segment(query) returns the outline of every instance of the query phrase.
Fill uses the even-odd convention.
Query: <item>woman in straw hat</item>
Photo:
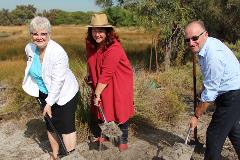
[[[107,15],[99,13],[101,14],[95,14],[92,16],[91,23],[88,27],[86,42],[87,58],[88,72],[87,81],[91,86],[93,90],[93,102],[94,104],[91,110],[97,120],[94,122],[103,122],[102,118],[98,112],[97,106],[101,103],[107,122],[114,121],[119,124],[120,129],[123,133],[119,140],[119,150],[122,151],[126,150],[128,147],[127,143],[128,141],[128,119],[132,116],[134,112],[133,101],[133,73],[131,65],[128,59],[124,50],[121,46],[119,38],[115,32],[113,26],[108,23]],[[96,123],[92,133],[97,137],[97,140],[102,142],[106,140],[106,138],[100,138],[100,129]]]

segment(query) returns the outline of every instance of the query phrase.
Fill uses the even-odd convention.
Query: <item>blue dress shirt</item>
[[[204,102],[213,102],[217,97],[218,96],[228,91],[240,89],[240,66],[239,62],[234,54],[226,45],[216,38],[208,37],[207,40],[202,48],[198,54],[200,67],[204,78],[203,82],[204,86],[204,89],[201,95],[201,100]]]

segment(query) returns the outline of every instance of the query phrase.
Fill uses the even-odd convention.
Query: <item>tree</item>
[[[160,61],[162,65],[164,70],[168,70],[171,64],[177,64],[181,63],[183,57],[185,46],[184,48],[183,35],[183,28],[186,23],[190,18],[189,13],[190,9],[184,6],[183,0],[127,0],[123,1],[119,0],[114,2],[115,4],[136,14],[138,18],[138,23],[145,27],[145,29],[153,33],[152,44],[155,52],[156,58],[156,70],[159,70],[158,62]],[[107,4],[113,4],[113,1],[110,2],[108,1],[97,1],[102,6],[110,6]]]
[[[225,40],[236,43],[235,42],[240,39],[240,20],[239,22],[240,16],[240,0],[230,0],[226,1],[222,0],[222,6],[220,7],[224,8],[221,10],[223,11],[222,15],[223,19],[220,21],[224,27],[224,30],[218,35],[222,35],[222,33],[225,33],[223,37]]]
[[[240,0],[123,0],[108,1],[102,0],[98,0],[98,4],[108,10],[115,6],[119,6],[136,14],[138,18],[137,24],[144,26],[146,30],[153,32],[152,44],[153,44],[152,51],[154,49],[157,60],[156,62],[160,62],[160,63],[166,71],[171,65],[180,64],[184,62],[185,55],[185,49],[183,39],[184,36],[183,33],[184,26],[191,20],[203,20],[210,35],[227,41],[235,43],[240,37]],[[121,18],[118,18],[116,23],[121,24]],[[156,63],[156,68],[158,71],[158,63]],[[119,12],[118,16],[122,15]]]
[[[69,24],[89,24],[89,21],[91,17],[92,13],[93,12],[87,12],[87,13],[79,11],[75,12],[68,12],[60,10],[54,9],[52,9],[48,11],[43,11],[43,16],[47,17],[52,25]]]
[[[12,17],[8,9],[2,9],[0,12],[0,25],[6,25],[4,26],[8,25],[12,25],[13,24],[12,21]]]
[[[135,13],[121,7],[117,6],[109,8],[108,8],[103,11],[108,15],[108,18],[111,24],[113,24],[115,26],[136,26],[138,22],[138,17]]]
[[[15,9],[11,12],[13,19],[14,19],[13,24],[17,25],[21,25],[25,24],[30,20],[36,15],[36,8],[32,5],[24,6],[26,5],[18,5],[17,4],[16,9]]]
[[[111,0],[96,0],[96,5],[98,5],[102,7],[103,8],[109,8],[113,6],[113,1]]]
[[[212,36],[225,40],[232,42],[236,42],[236,40],[240,38],[240,20],[239,22],[240,16],[240,0],[189,0],[188,5],[192,8],[191,17],[194,19],[200,19],[204,21],[207,28],[211,36]]]

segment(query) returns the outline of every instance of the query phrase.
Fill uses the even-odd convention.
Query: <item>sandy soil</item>
[[[137,160],[135,159],[144,160],[170,159],[174,157],[172,152],[174,144],[178,143],[182,144],[187,131],[186,122],[190,115],[184,114],[175,126],[166,125],[159,129],[144,124],[140,126],[136,124],[131,126],[131,132],[129,140],[129,149],[123,153],[119,152],[115,143],[109,142],[103,142],[101,152],[99,149],[99,144],[86,141],[78,144],[75,152],[68,156],[60,159],[104,160]],[[34,117],[29,119],[7,120],[2,119],[0,123],[0,159],[7,160],[24,160],[29,159],[44,160],[49,158],[49,144],[46,136],[44,122],[40,117]],[[198,134],[200,142],[203,143],[196,146],[191,159],[198,160],[203,159],[205,135],[206,125],[209,121],[210,113],[203,116],[200,121]],[[229,140],[227,140],[224,146],[222,154],[222,159],[226,159],[233,160],[237,159]],[[179,160],[182,155],[177,155]],[[171,156],[165,155],[169,152]]]
[[[130,123],[129,148],[126,152],[119,152],[116,144],[112,142],[104,142],[100,151],[98,143],[91,143],[87,140],[77,145],[76,151],[68,156],[60,158],[64,160],[75,160],[73,159],[82,160],[162,160],[160,159],[171,160],[175,159],[182,160],[186,160],[190,153],[191,160],[201,160],[203,157],[205,146],[205,134],[207,126],[211,118],[213,111],[211,108],[200,120],[198,130],[198,135],[200,144],[196,145],[193,152],[188,150],[187,154],[184,158],[184,145],[183,145],[188,129],[186,124],[188,123],[190,117],[190,113],[185,113],[181,115],[179,120],[174,125],[164,124],[159,128],[140,120],[134,123]],[[39,116],[16,119],[9,119],[9,116],[5,115],[0,115],[0,160],[45,160],[49,158],[50,147],[48,141],[47,141],[45,125],[43,119]],[[222,153],[222,160],[236,160],[237,157],[228,139],[227,140],[224,145]],[[174,148],[175,144],[180,144],[180,147]],[[4,106],[3,99],[0,104],[1,107]]]

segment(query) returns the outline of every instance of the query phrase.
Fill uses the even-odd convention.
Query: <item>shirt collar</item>
[[[209,37],[208,37],[203,46],[200,50],[201,51],[197,54],[200,56],[204,57],[206,55],[207,45],[208,44],[210,40]]]

